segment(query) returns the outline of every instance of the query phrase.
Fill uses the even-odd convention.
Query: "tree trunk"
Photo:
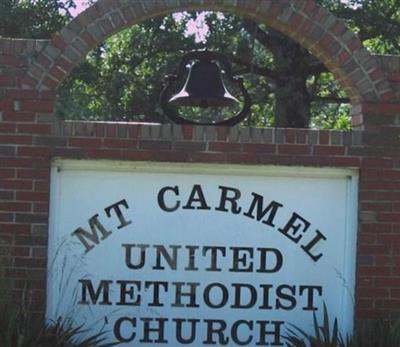
[[[310,116],[310,102],[306,87],[306,79],[301,76],[292,75],[294,76],[284,76],[288,78],[280,78],[277,82],[275,93],[275,127],[307,128],[309,126]]]
[[[275,70],[277,74],[277,78],[275,82],[275,127],[308,128],[310,120],[310,97],[307,88],[307,79],[308,75],[307,68],[306,59],[310,54],[298,44],[289,38],[281,34],[271,30],[269,33],[271,36],[273,44],[271,50],[274,58]]]

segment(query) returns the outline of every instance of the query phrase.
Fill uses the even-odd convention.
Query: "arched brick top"
[[[393,93],[390,85],[375,58],[368,53],[359,40],[339,19],[311,0],[147,0],[100,0],[78,16],[56,35],[30,66],[22,82],[24,88],[32,88],[42,90],[55,90],[76,65],[82,61],[90,50],[110,36],[132,25],[151,17],[190,9],[224,11],[246,16],[265,24],[291,37],[313,52],[336,76],[339,82],[347,91],[353,102],[387,100],[393,98]]]

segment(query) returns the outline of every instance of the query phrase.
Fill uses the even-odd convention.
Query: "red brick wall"
[[[369,55],[356,38],[334,17],[310,1],[292,1],[290,9],[287,1],[232,1],[232,5],[211,0],[203,1],[210,9],[224,9],[241,13],[245,12],[287,34],[313,50],[335,73],[353,99],[353,121],[357,129],[352,132],[325,131],[296,129],[270,129],[228,128],[88,122],[57,122],[52,116],[56,95],[56,88],[92,47],[109,35],[148,16],[190,7],[204,8],[200,1],[162,1],[146,1],[124,8],[124,1],[100,0],[97,4],[74,21],[50,41],[16,40],[0,39],[0,236],[9,246],[0,246],[0,255],[9,250],[11,255],[7,270],[8,276],[15,281],[15,290],[21,290],[27,282],[34,291],[34,308],[43,312],[45,297],[49,176],[51,158],[111,159],[140,161],[223,163],[257,165],[284,165],[322,167],[349,167],[359,169],[360,179],[357,284],[357,316],[361,318],[387,314],[400,309],[400,77],[400,57],[377,57]]]

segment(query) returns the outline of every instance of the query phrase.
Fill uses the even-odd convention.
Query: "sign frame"
[[[354,309],[355,303],[354,298],[356,279],[357,214],[358,208],[358,171],[350,168],[326,168],[279,166],[263,165],[238,165],[183,163],[141,162],[133,162],[102,160],[86,160],[54,159],[52,165],[51,172],[49,234],[49,259],[52,259],[57,252],[52,246],[54,242],[52,230],[54,230],[58,212],[58,204],[51,203],[59,198],[60,184],[59,173],[66,171],[85,171],[89,173],[98,171],[146,173],[202,175],[229,176],[266,177],[293,177],[297,178],[301,177],[330,179],[343,178],[347,179],[346,213],[345,220],[346,229],[344,251],[348,265],[343,276],[346,281],[346,287],[351,295],[342,295],[342,301],[338,303],[341,307],[341,314],[337,317],[341,327],[345,327],[346,331],[341,332],[348,334],[352,333],[354,321]],[[55,300],[51,285],[48,280],[48,305]],[[48,320],[54,318],[47,306],[46,315]],[[52,264],[49,260],[48,270],[50,274]],[[353,255],[349,250],[354,250]]]

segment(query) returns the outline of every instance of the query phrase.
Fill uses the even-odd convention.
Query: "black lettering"
[[[132,221],[131,220],[127,221],[122,212],[120,208],[120,205],[124,206],[126,209],[130,209],[129,208],[127,201],[124,199],[114,204],[109,206],[104,209],[108,217],[111,217],[111,211],[115,212],[119,220],[120,224],[117,228],[120,229],[132,223]]]
[[[300,232],[305,233],[310,226],[310,223],[302,217],[296,213],[293,213],[292,217],[290,219],[284,228],[279,228],[278,230],[284,235],[297,244],[300,239],[301,239],[303,235],[298,233]]]
[[[196,302],[196,292],[197,288],[200,284],[201,283],[191,282],[186,283],[182,282],[172,282],[172,284],[176,287],[175,290],[175,303],[170,306],[175,307],[199,307],[199,306]],[[185,304],[187,305],[182,304],[182,297],[188,297],[190,301],[189,304]],[[189,292],[184,292],[182,291],[182,287],[186,285],[190,287]]]
[[[164,196],[167,191],[171,191],[177,196],[179,196],[179,190],[178,186],[173,186],[175,187],[165,187],[160,190],[158,194],[158,204],[161,209],[167,212],[173,212],[177,210],[179,208],[180,204],[180,200],[177,200],[175,203],[172,207],[168,207],[165,202],[165,198]]]
[[[211,246],[206,246],[204,247],[203,248],[203,256],[206,256],[207,252],[211,250],[211,256],[210,267],[206,268],[206,271],[223,271],[218,266],[218,252],[220,252],[224,258],[226,254],[226,249],[225,247]]]
[[[293,310],[296,306],[296,300],[295,296],[296,288],[294,285],[285,285],[285,284],[277,287],[276,293],[277,297],[276,302],[276,309],[291,310]],[[288,302],[285,306],[284,301]],[[285,291],[289,291],[287,292],[285,294]]]
[[[282,204],[275,201],[270,202],[268,206],[263,209],[263,205],[264,197],[252,192],[253,198],[252,202],[248,211],[244,213],[245,216],[253,219],[257,219],[257,221],[261,221],[268,213],[268,217],[261,222],[272,227],[276,226],[273,224],[277,212],[279,208],[283,207]],[[254,216],[254,211],[257,207],[256,216]]]
[[[207,325],[207,336],[206,340],[203,341],[204,344],[219,345],[227,345],[229,342],[229,337],[225,337],[225,336],[224,332],[227,326],[226,322],[223,320],[209,320],[205,319],[204,321]],[[215,333],[217,340],[215,341],[213,337]]]
[[[317,244],[318,243],[323,240],[325,241],[328,239],[318,230],[316,230],[317,235],[306,245],[301,247],[311,258],[314,262],[317,262],[323,255],[322,253],[315,255],[311,253],[312,248],[316,246]]]
[[[165,292],[168,290],[168,282],[150,281],[146,281],[145,284],[145,288],[148,289],[152,287],[153,287],[153,301],[148,304],[148,306],[155,306],[160,307],[165,305],[160,302],[160,287],[164,287],[163,288]]]
[[[262,273],[273,273],[277,272],[282,268],[283,264],[283,256],[281,252],[277,249],[273,248],[257,248],[257,249],[260,253],[260,266],[258,270],[257,268],[257,272]],[[267,259],[269,259],[268,254],[271,254],[275,260],[275,265],[268,268],[267,265]]]
[[[235,344],[243,346],[246,345],[250,344],[253,338],[252,334],[245,340],[240,340],[238,336],[238,331],[240,326],[242,325],[246,325],[251,332],[253,328],[253,321],[239,320],[235,322],[234,322],[231,329],[231,334],[232,340]]]
[[[76,236],[79,240],[85,247],[85,253],[86,253],[93,249],[95,244],[99,244],[100,240],[97,232],[98,230],[102,236],[101,240],[104,240],[113,233],[110,231],[105,229],[105,228],[98,219],[98,213],[88,220],[89,225],[91,230],[90,232],[80,227],[75,230],[71,235]],[[88,243],[88,241],[92,242],[92,245]]]
[[[299,294],[303,296],[303,292],[307,292],[307,306],[303,307],[303,310],[308,311],[315,311],[319,308],[315,306],[314,299],[314,292],[318,292],[317,293],[321,298],[322,294],[322,287],[320,286],[300,286],[299,289]]]
[[[155,245],[152,247],[156,248],[156,265],[152,267],[155,270],[163,270],[166,268],[165,267],[161,265],[161,256],[167,263],[170,269],[175,270],[177,269],[177,259],[178,253],[177,251],[182,247],[178,245],[172,245],[168,247],[172,249],[172,255],[169,254],[166,249],[165,246],[161,245]]]
[[[195,266],[195,258],[196,260],[195,252],[200,248],[197,246],[186,246],[185,248],[189,251],[188,258],[188,266],[186,267],[185,268],[186,271],[198,271],[198,267]]]
[[[139,306],[141,302],[141,298],[140,294],[137,294],[135,299],[135,286],[137,291],[141,291],[141,282],[139,281],[134,281],[118,280],[117,282],[120,286],[120,299],[118,303],[115,305],[118,305]],[[128,295],[128,299],[133,300],[131,301],[127,301],[127,297]]]
[[[97,304],[102,305],[113,305],[110,301],[109,294],[110,285],[114,281],[108,280],[101,280],[95,292],[91,279],[80,279],[78,282],[82,285],[81,298],[78,304],[86,304],[86,305],[90,304],[87,298],[87,293],[89,293],[90,300],[93,305]],[[102,299],[98,304],[99,298],[102,294]]]
[[[219,188],[221,191],[221,197],[219,207],[215,208],[218,211],[228,212],[229,211],[227,207],[226,206],[227,202],[230,202],[231,206],[231,212],[234,214],[238,214],[241,212],[242,208],[238,206],[237,200],[241,197],[241,193],[238,189],[229,187],[219,186]],[[229,192],[234,194],[232,196],[228,196]]]
[[[188,344],[193,343],[196,337],[196,326],[199,321],[200,323],[200,320],[196,319],[173,319],[173,320],[176,324],[176,338],[178,343],[183,344]],[[184,338],[182,335],[182,325],[184,322],[188,322],[191,324],[190,329],[190,337]]]
[[[273,307],[269,304],[270,294],[270,290],[272,289],[273,285],[265,284],[261,284],[260,287],[263,291],[263,301],[261,305],[260,304],[259,309],[272,309]]]
[[[285,345],[281,342],[281,328],[284,323],[283,321],[257,321],[256,323],[260,325],[260,331],[259,340],[256,344],[256,345],[261,346],[265,346],[269,345],[274,346],[281,346]],[[271,344],[268,343],[266,337],[269,335],[273,336],[274,340]],[[270,324],[274,326],[274,329],[271,331],[267,331],[267,325]]]
[[[127,343],[131,342],[135,339],[136,333],[134,332],[128,337],[123,337],[121,333],[121,327],[124,322],[130,323],[131,327],[136,327],[136,318],[125,317],[121,317],[115,322],[113,331],[115,336],[118,341],[119,342],[123,343]]]
[[[253,248],[247,247],[230,247],[233,253],[233,264],[231,269],[228,270],[231,272],[253,272]]]
[[[233,283],[232,285],[235,291],[235,295],[234,304],[230,306],[232,307],[230,308],[241,309],[248,309],[254,306],[257,300],[257,293],[256,288],[249,284],[239,283]],[[247,289],[250,295],[250,296],[247,303],[243,303],[242,300],[242,289]]]
[[[125,248],[125,265],[130,269],[136,270],[139,269],[143,268],[144,264],[145,264],[146,254],[146,249],[150,246],[146,244],[141,244],[137,245],[133,244],[122,244],[122,247]],[[132,263],[132,249],[134,248],[139,248],[140,250],[140,254],[139,261],[135,264]]]
[[[209,210],[212,208],[207,205],[201,186],[197,184],[198,185],[194,185],[189,198],[186,205],[181,208],[183,209],[196,209]],[[195,207],[194,208],[193,203],[199,203],[199,206]]]
[[[169,342],[166,340],[164,335],[165,331],[165,322],[169,321],[168,320],[167,318],[154,318],[156,319],[148,318],[140,318],[141,321],[144,322],[143,331],[143,337],[140,341],[140,342],[145,343],[152,343],[150,342],[158,343],[162,343],[164,344]],[[156,339],[151,339],[150,336],[151,333],[155,333],[157,337]],[[151,322],[156,322],[157,326],[153,327],[149,327]]]
[[[227,288],[222,284],[220,283],[210,283],[204,290],[203,295],[203,299],[206,305],[211,308],[215,309],[224,307],[228,301],[229,295]],[[212,303],[211,300],[211,290],[214,288],[219,288],[221,292],[221,298],[219,303]]]

